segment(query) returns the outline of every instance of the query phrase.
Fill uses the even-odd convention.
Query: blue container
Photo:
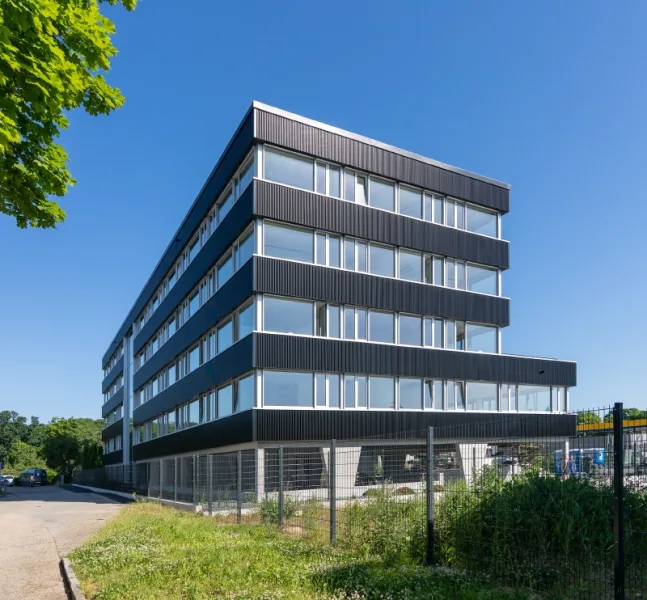
[[[587,458],[590,459],[590,465],[604,465],[606,457],[605,449],[601,448],[589,448],[585,449],[572,449],[568,452],[571,465],[569,469],[571,473],[585,471],[585,467],[587,462]],[[562,461],[563,451],[559,450],[554,452],[554,463],[555,473],[559,474],[563,474],[563,466]]]

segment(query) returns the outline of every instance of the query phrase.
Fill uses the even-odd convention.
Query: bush
[[[260,504],[260,513],[261,521],[266,524],[279,525],[279,505],[278,498],[271,498],[266,495],[262,500]],[[283,512],[284,520],[295,516],[299,508],[299,501],[284,493]]]
[[[426,544],[426,504],[423,497],[414,496],[410,499],[405,499],[388,485],[378,489],[369,490],[371,494],[365,494],[367,501],[361,503],[357,501],[346,507],[340,512],[338,541],[341,546],[369,556],[379,557],[387,564],[405,564],[418,563],[424,560]]]
[[[612,565],[614,497],[611,486],[596,486],[583,479],[571,478],[564,480],[554,476],[542,476],[534,471],[504,482],[493,469],[486,468],[474,481],[470,489],[463,480],[447,486],[445,496],[437,502],[435,528],[436,555],[443,564],[486,574],[516,586],[540,589],[553,589],[563,586],[565,582],[586,581]],[[627,523],[647,523],[647,497],[626,490],[626,509]],[[647,555],[647,536],[633,533],[628,527],[625,542],[628,559],[643,560]]]

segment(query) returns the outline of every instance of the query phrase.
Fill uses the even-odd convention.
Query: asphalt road
[[[78,492],[56,486],[30,488],[20,487],[7,488],[7,496],[0,498],[0,597],[9,600],[67,600],[59,568],[59,559],[81,544],[109,519],[117,515],[124,505],[115,499],[92,493]]]

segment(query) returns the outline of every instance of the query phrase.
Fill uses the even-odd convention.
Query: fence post
[[[163,496],[163,482],[164,472],[163,463],[163,459],[161,459],[157,462],[159,462],[159,470],[160,468],[159,476],[159,480],[160,492],[159,496],[160,504]]]
[[[427,457],[426,480],[427,506],[427,549],[426,560],[428,567],[434,564],[434,556],[433,552],[434,548],[434,449],[433,445],[434,441],[434,428],[429,426],[427,437]]]
[[[614,539],[615,543],[614,570],[614,576],[615,600],[625,600],[625,558],[624,535],[624,468],[623,409],[623,403],[615,403],[613,413],[614,457],[614,472],[613,476],[615,501],[614,520]]]
[[[146,463],[147,477],[147,498],[150,498],[150,491],[152,475],[151,471],[152,471],[151,467],[151,463],[150,461]]]
[[[336,542],[337,528],[336,492],[336,439],[331,440],[329,463],[329,490],[330,512],[330,541],[332,545]]]
[[[237,454],[237,522],[239,525],[242,521],[242,451],[238,451]]]
[[[283,446],[279,446],[279,486],[278,509],[279,514],[278,517],[279,523],[279,527],[282,527],[284,523],[284,497],[283,493],[284,483],[283,469],[284,465],[284,450]]]
[[[178,502],[177,501],[178,477],[178,459],[176,456],[174,459],[174,501]]]
[[[208,499],[209,511],[209,515],[213,517],[213,454],[208,454],[207,467],[208,471],[207,473]]]
[[[196,468],[197,466],[197,455],[192,455],[192,477],[193,503],[194,507],[197,506],[197,499],[198,501],[197,494],[198,490],[197,489],[198,481]]]

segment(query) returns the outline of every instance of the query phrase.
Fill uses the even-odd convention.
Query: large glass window
[[[466,207],[466,229],[469,231],[493,237],[497,237],[497,215],[494,213],[468,205]]]
[[[193,261],[200,249],[199,240],[197,237],[196,239],[191,245],[189,249],[189,261]]]
[[[401,344],[421,346],[422,344],[422,321],[421,317],[400,314],[399,319],[399,343]]]
[[[314,261],[313,232],[288,227],[265,222],[263,233],[264,241],[264,254],[268,256],[312,263]]]
[[[254,175],[254,165],[253,161],[246,166],[239,176],[238,180],[237,193],[237,197],[239,197],[249,184],[252,180]]]
[[[233,388],[231,384],[217,390],[217,416],[220,418],[233,414]]]
[[[466,348],[468,351],[497,353],[497,327],[479,325],[468,323],[466,325]]]
[[[254,241],[255,243],[253,232],[246,238],[240,242],[236,249],[236,269],[238,269],[251,258],[254,252]]]
[[[195,426],[199,424],[200,414],[200,400],[195,400],[188,405],[188,426],[190,427]]]
[[[369,408],[374,409],[393,409],[395,406],[395,382],[394,378],[386,377],[377,377],[371,376],[369,379]]]
[[[196,292],[190,299],[189,302],[189,316],[193,316],[197,311],[199,308],[199,293]]]
[[[231,319],[228,322],[218,328],[217,337],[218,353],[222,352],[228,348],[233,344],[233,323]]]
[[[401,378],[399,382],[400,402],[400,409],[422,409],[422,380],[416,379]]]
[[[369,249],[369,259],[370,273],[377,275],[394,277],[395,273],[394,265],[395,253],[393,248],[381,246],[374,244],[370,244]]]
[[[423,258],[421,253],[400,250],[399,254],[400,268],[400,278],[406,280],[417,281],[419,282],[423,280]]]
[[[231,254],[222,264],[218,266],[217,273],[217,282],[218,288],[222,287],[231,277],[233,274],[233,262]]]
[[[367,188],[366,190],[367,182],[366,177],[358,174],[356,178],[356,188],[355,201],[360,204],[365,205],[367,204]]]
[[[443,224],[443,200],[442,196],[434,195],[433,198],[433,222],[439,224]]]
[[[218,203],[218,221],[220,224],[231,209],[233,205],[233,192],[230,188],[226,193],[222,201]]]
[[[443,258],[434,257],[433,262],[433,284],[435,285],[442,286],[444,283],[443,262]]]
[[[550,412],[551,408],[550,387],[546,386],[526,385],[518,385],[518,411]]]
[[[340,307],[337,305],[328,305],[328,336],[334,338],[341,338],[341,326]]]
[[[253,332],[254,326],[254,305],[253,303],[240,311],[238,317],[238,324],[237,339],[239,340]]]
[[[376,311],[370,311],[369,322],[369,340],[375,342],[394,343],[394,314],[392,313]]]
[[[355,309],[351,307],[346,307],[344,310],[344,338],[346,339],[355,340],[355,331],[356,327],[355,318]]]
[[[369,203],[371,206],[391,211],[394,211],[395,202],[394,201],[395,195],[394,191],[395,189],[393,184],[380,180],[371,178],[370,183],[370,194]]]
[[[326,164],[317,163],[316,168],[316,192],[322,194],[326,194]]]
[[[200,349],[199,346],[194,347],[189,353],[189,372],[192,372],[197,369],[200,365],[199,357],[200,353]]]
[[[328,170],[329,186],[328,192],[330,196],[338,198],[341,196],[340,187],[340,169],[336,167],[329,166]]]
[[[313,373],[305,373],[274,371],[265,370],[263,374],[263,398],[264,406],[313,407]]]
[[[328,384],[328,406],[331,408],[340,408],[340,376],[336,374],[331,374],[327,376]]]
[[[254,376],[253,374],[239,380],[237,384],[237,402],[236,411],[239,412],[250,409],[254,407]]]
[[[313,324],[314,318],[312,302],[307,302],[269,297],[266,296],[263,301],[264,319],[264,330],[277,332],[308,335],[313,335]]]
[[[321,407],[326,407],[326,375],[323,373],[315,373],[315,384],[316,406]]]
[[[466,404],[468,410],[489,411],[494,411],[498,410],[498,384],[494,383],[468,382],[466,386]]]
[[[265,167],[265,179],[279,183],[285,184],[304,189],[313,190],[314,182],[314,164],[312,160],[302,157],[277,151],[266,147],[264,155]]]
[[[345,170],[344,175],[344,199],[351,201],[355,201],[355,175],[354,171]]]
[[[486,294],[497,295],[497,270],[489,269],[469,264],[467,266],[467,290],[474,292],[478,292]]]
[[[408,216],[420,218],[422,217],[422,195],[421,191],[410,188],[404,186],[400,186],[400,213]]]

